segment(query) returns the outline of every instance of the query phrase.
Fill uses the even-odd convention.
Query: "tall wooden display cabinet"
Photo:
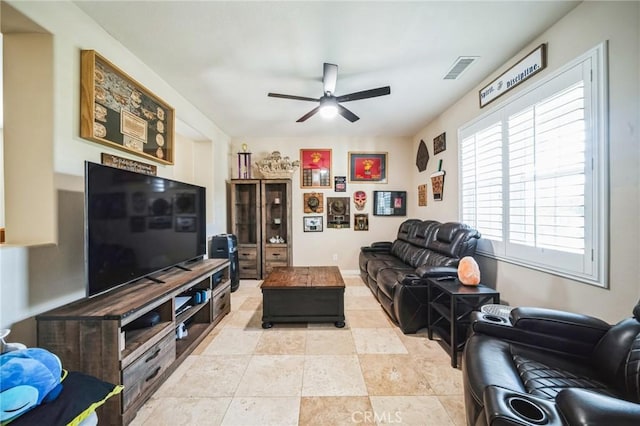
[[[292,258],[291,201],[291,181],[287,179],[233,179],[230,188],[231,215],[230,220],[230,232],[236,235],[238,242],[239,272],[241,279],[262,279],[276,266],[290,266]]]

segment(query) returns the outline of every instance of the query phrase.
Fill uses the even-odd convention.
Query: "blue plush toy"
[[[55,354],[40,348],[29,348],[5,353],[0,356],[0,422],[6,422],[12,420],[44,402],[50,402],[57,398],[62,389],[62,366],[60,360]]]

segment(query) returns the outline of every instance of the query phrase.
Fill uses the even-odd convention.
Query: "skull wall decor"
[[[366,202],[367,197],[365,192],[363,191],[356,191],[353,197],[356,210],[361,211],[365,208]]]

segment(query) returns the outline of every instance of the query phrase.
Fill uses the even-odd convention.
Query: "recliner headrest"
[[[640,322],[640,300],[636,305],[633,310],[633,315],[636,320]]]
[[[461,224],[457,223],[453,223],[449,222],[450,223],[445,223],[440,226],[437,233],[436,238],[439,241],[447,243],[451,243],[453,240],[458,230],[461,229]]]

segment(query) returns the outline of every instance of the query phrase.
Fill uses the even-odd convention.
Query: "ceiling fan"
[[[324,63],[323,72],[323,96],[319,98],[314,98],[274,93],[268,93],[269,97],[289,99],[305,101],[319,102],[319,105],[298,119],[297,122],[303,122],[320,111],[323,116],[329,118],[339,114],[351,122],[359,120],[358,116],[340,104],[342,102],[352,101],[382,96],[390,94],[390,86],[356,92],[347,95],[335,96],[334,93],[336,85],[338,67],[336,64]]]

